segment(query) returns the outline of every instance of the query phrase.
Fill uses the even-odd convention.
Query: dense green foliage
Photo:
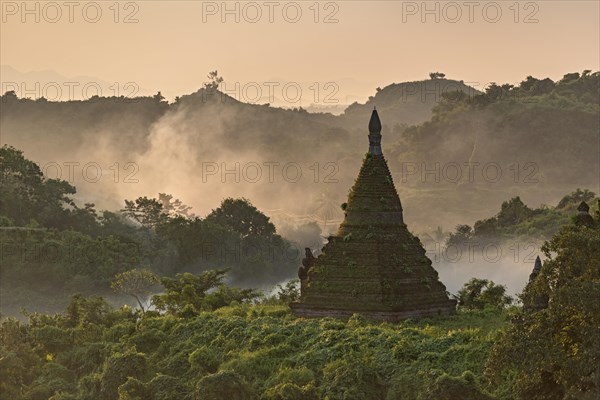
[[[407,129],[394,152],[402,162],[410,161],[423,162],[434,160],[443,163],[454,162],[460,164],[464,162],[477,163],[481,166],[491,162],[501,166],[505,176],[510,173],[510,179],[498,181],[489,178],[487,182],[503,186],[509,183],[521,185],[526,188],[542,182],[546,185],[581,183],[581,177],[587,177],[587,184],[596,184],[599,161],[597,155],[600,107],[600,72],[586,71],[581,74],[575,73],[566,74],[562,80],[555,82],[547,78],[541,80],[529,76],[517,86],[492,84],[485,89],[485,93],[469,96],[462,92],[446,93],[445,98],[434,111],[432,121]]]
[[[560,228],[570,223],[577,207],[583,201],[589,202],[592,206],[592,211],[597,208],[597,204],[594,200],[596,194],[588,190],[577,190],[563,197],[556,207],[543,206],[533,209],[524,204],[518,196],[502,203],[499,213],[493,217],[476,221],[473,227],[466,225],[458,225],[455,231],[448,236],[447,246],[459,246],[472,242],[484,243],[509,239],[519,239],[523,240],[534,239],[549,239],[558,232]]]
[[[2,264],[0,279],[2,312],[16,315],[20,307],[30,307],[36,310],[54,312],[64,308],[73,293],[110,295],[110,284],[116,275],[137,268],[145,267],[160,275],[171,276],[186,272],[199,273],[217,268],[228,268],[231,282],[248,286],[265,286],[272,285],[294,276],[300,260],[300,251],[277,233],[270,220],[246,199],[226,199],[204,219],[190,214],[187,206],[171,196],[161,193],[157,199],[143,197],[133,200],[126,200],[123,211],[98,213],[91,203],[80,209],[73,199],[75,188],[66,181],[44,178],[37,164],[25,158],[22,152],[12,147],[5,146],[0,149],[2,172],[0,184],[0,257]],[[121,290],[123,295],[132,295]]]
[[[166,293],[153,297],[157,309],[144,312],[125,306],[116,310],[101,298],[73,297],[65,313],[54,315],[30,314],[26,325],[13,318],[3,319],[0,330],[0,396],[13,399],[141,399],[362,399],[412,399],[481,400],[502,399],[553,400],[596,399],[600,391],[598,364],[600,315],[600,212],[590,225],[567,225],[544,246],[546,260],[539,274],[527,286],[521,297],[526,307],[505,309],[508,300],[503,287],[485,280],[471,279],[460,292],[462,306],[456,315],[395,324],[370,322],[356,314],[346,321],[331,319],[303,319],[292,316],[287,305],[273,305],[273,298],[260,304],[248,304],[254,295],[224,286],[224,271],[206,272],[199,276],[183,274],[176,279],[163,279]],[[292,287],[280,289],[279,302],[287,297]],[[540,308],[540,296],[547,300]]]
[[[129,308],[113,309],[99,299],[74,298],[66,313],[54,316],[31,315],[26,326],[13,319],[3,320],[0,365],[2,398],[21,399],[225,399],[391,399],[430,399],[432,394],[445,393],[444,399],[462,400],[468,392],[471,399],[489,399],[483,388],[491,389],[483,374],[485,361],[499,329],[506,324],[506,312],[492,309],[462,312],[453,317],[398,324],[371,324],[357,315],[346,322],[330,319],[305,320],[293,317],[286,306],[235,305],[185,318],[148,312],[143,317]]]
[[[164,290],[163,294],[154,295],[152,301],[158,310],[177,316],[194,316],[203,311],[211,311],[228,305],[234,302],[248,302],[259,297],[262,294],[252,289],[242,289],[229,287],[224,282],[227,270],[204,271],[201,275],[194,275],[190,273],[178,274],[176,279],[166,277],[161,280]]]
[[[89,221],[97,218],[92,204],[86,204],[84,208],[78,208],[71,197],[76,191],[74,187],[64,180],[46,179],[38,165],[24,157],[22,152],[8,146],[3,146],[0,150],[0,184],[2,189],[0,193],[0,210],[6,225],[24,226],[30,223],[33,218],[44,227],[62,229],[74,227],[84,231]]]
[[[463,287],[458,293],[457,298],[459,303],[459,307],[470,309],[482,309],[489,305],[494,307],[503,308],[511,304],[513,300],[511,297],[506,295],[506,288],[502,285],[498,285],[491,281],[484,279],[473,278],[463,286]]]
[[[490,207],[505,199],[518,195],[537,206],[541,203],[558,200],[563,194],[578,187],[587,187],[597,192],[600,163],[598,156],[600,121],[600,73],[567,74],[559,81],[529,77],[517,85],[492,85],[480,94],[448,93],[433,111],[432,120],[405,129],[397,142],[385,146],[388,163],[397,182],[402,177],[402,187],[414,200],[403,195],[403,203],[415,210],[414,220],[435,227],[447,220],[454,226],[462,221],[476,221],[489,214]],[[546,223],[541,220],[535,230],[542,229]],[[435,210],[448,210],[442,214],[429,212]]]
[[[596,399],[600,397],[600,365],[597,360],[600,355],[600,212],[591,226],[579,225],[568,225],[543,246],[546,259],[537,277],[529,283],[521,296],[525,307],[516,316],[510,328],[501,338],[489,362],[489,374],[497,382],[510,381],[514,398],[531,400]]]
[[[246,199],[226,199],[204,219],[190,214],[190,208],[168,194],[125,201],[124,210],[97,212],[93,204],[77,205],[74,186],[63,180],[44,178],[39,167],[12,146],[0,147],[0,239],[2,311],[24,305],[47,311],[67,308],[61,315],[25,314],[27,322],[3,317],[0,327],[0,398],[20,400],[108,400],[219,399],[314,400],[318,399],[445,400],[588,400],[600,398],[600,214],[590,226],[568,224],[579,201],[592,201],[596,194],[578,189],[552,207],[529,208],[517,196],[503,203],[497,216],[457,227],[448,244],[512,238],[551,238],[543,248],[546,262],[521,295],[523,308],[505,308],[511,301],[502,286],[484,279],[472,279],[460,290],[458,315],[392,324],[370,322],[356,314],[346,322],[327,318],[306,320],[292,316],[286,303],[298,298],[297,282],[288,282],[274,298],[261,298],[256,290],[231,287],[226,281],[256,285],[275,283],[294,275],[299,258],[289,256],[290,243],[278,235],[269,219]],[[533,163],[535,176],[514,175],[515,182],[485,182],[481,193],[472,182],[437,184],[431,196],[455,205],[482,193],[513,191],[513,185],[545,183],[556,188],[597,181],[600,73],[568,73],[560,82],[529,77],[517,86],[492,84],[484,93],[472,93],[461,83],[458,94],[447,93],[428,123],[408,128],[396,121],[391,137],[397,141],[389,156],[390,168],[402,169],[401,162],[496,162],[507,170],[525,172],[521,167]],[[220,101],[204,99],[202,91],[169,105],[159,96],[132,101],[96,98],[92,101],[60,103],[19,99],[11,93],[2,96],[2,128],[26,143],[57,135],[46,127],[61,126],[69,133],[50,146],[74,146],[88,129],[110,128],[108,136],[126,154],[145,154],[151,125],[173,110],[191,125],[211,129],[224,125],[221,145],[234,150],[249,148],[266,157],[305,157],[322,147],[320,155],[342,160],[363,149],[353,137],[357,116],[378,101],[391,111],[400,107],[407,85],[395,84],[380,90],[367,106],[352,105],[343,116],[312,115],[301,110],[278,110],[230,101],[226,125],[214,117]],[[135,298],[141,309],[111,306],[105,299],[71,293],[107,294],[111,286],[123,295]],[[414,93],[404,110],[423,120],[434,102],[421,104]],[[165,291],[152,297],[149,309],[145,305],[159,280]],[[431,84],[450,82],[434,74]],[[190,142],[199,152],[209,151],[198,142]],[[439,196],[447,185],[455,195]],[[423,213],[433,214],[422,197]],[[298,184],[296,194],[306,195]]]

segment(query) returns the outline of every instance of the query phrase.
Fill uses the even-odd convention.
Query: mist
[[[459,105],[458,101],[444,102],[443,96],[422,97],[420,91],[458,87],[470,97],[479,93],[457,81],[441,80],[441,87],[437,82],[393,84],[379,91],[364,104],[354,104],[338,115],[244,103],[219,92],[205,89],[182,97],[170,104],[160,97],[112,98],[70,102],[21,101],[2,104],[2,141],[25,151],[25,156],[38,162],[47,177],[67,180],[77,188],[76,203],[95,203],[96,209],[118,211],[124,207],[124,200],[167,193],[191,207],[193,214],[203,218],[227,198],[245,198],[272,219],[279,233],[300,249],[310,247],[316,255],[328,236],[335,233],[344,216],[340,206],[347,198],[368,147],[366,117],[374,105],[379,107],[383,124],[383,149],[403,206],[404,219],[413,233],[422,236],[439,229],[449,233],[457,224],[470,224],[495,214],[503,201],[519,195],[530,206],[553,205],[577,186],[599,191],[593,165],[599,163],[592,147],[599,124],[591,115],[564,110],[558,127],[538,127],[545,115],[541,110],[535,122],[521,114],[505,123],[494,109],[452,113],[444,110]],[[472,276],[491,279],[508,287],[511,293],[520,292],[531,269],[530,262],[505,256],[491,264],[480,257],[466,263],[432,259],[448,289],[453,293]],[[577,122],[580,139],[562,138],[561,133],[565,126]],[[555,157],[564,157],[572,168],[565,168],[539,149],[556,148]],[[575,157],[572,147],[582,150]],[[411,118],[412,125],[401,122]]]

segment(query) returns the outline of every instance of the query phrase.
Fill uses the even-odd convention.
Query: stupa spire
[[[382,127],[376,108],[374,107],[368,126],[369,130],[369,154],[376,155],[382,155],[381,144],[381,131]]]

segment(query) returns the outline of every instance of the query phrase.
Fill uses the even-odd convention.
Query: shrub
[[[315,387],[311,384],[301,387],[293,383],[283,383],[274,387],[267,389],[261,398],[264,400],[319,400]]]
[[[469,282],[465,283],[463,287],[458,293],[459,306],[469,309],[482,309],[489,305],[500,308],[503,308],[511,304],[513,301],[512,297],[506,295],[506,287],[503,285],[496,285],[493,281],[489,281],[485,279],[472,278]]]
[[[351,357],[334,361],[325,366],[323,373],[323,394],[325,398],[353,400],[378,400],[384,397],[385,390],[373,364],[371,360]]]
[[[189,362],[192,367],[197,370],[202,374],[209,373],[215,373],[218,369],[221,361],[219,356],[214,350],[207,347],[208,346],[204,346],[193,351],[189,356]]]
[[[483,392],[477,383],[474,375],[469,371],[465,371],[460,377],[454,377],[444,373],[440,376],[427,388],[425,398],[429,399],[444,400],[491,400],[494,398]]]
[[[145,384],[139,380],[135,378],[129,377],[125,383],[118,387],[118,400],[144,400],[148,398],[148,391]]]
[[[148,398],[152,400],[186,400],[191,399],[192,394],[190,389],[184,384],[183,380],[175,377],[161,374],[155,377],[147,384]]]
[[[233,400],[249,400],[253,398],[250,390],[247,385],[238,374],[232,371],[221,371],[221,372],[203,377],[197,382],[194,400],[220,400],[224,399]]]
[[[101,392],[106,400],[117,399],[119,386],[126,382],[128,378],[132,377],[138,379],[143,378],[147,371],[147,362],[146,357],[143,353],[139,353],[131,349],[123,353],[115,353],[109,358],[105,364],[101,380]]]

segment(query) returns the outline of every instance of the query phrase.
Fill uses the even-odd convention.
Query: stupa
[[[359,174],[344,206],[345,217],[337,233],[329,238],[320,255],[315,259],[309,249],[300,269],[301,293],[299,300],[291,304],[293,314],[306,317],[333,317],[346,318],[356,313],[361,314],[370,319],[396,321],[408,318],[449,314],[455,312],[456,300],[449,299],[445,286],[441,282],[419,239],[410,233],[404,222],[402,206],[381,148],[381,123],[377,112],[374,108],[369,124],[369,150],[365,157]]]

